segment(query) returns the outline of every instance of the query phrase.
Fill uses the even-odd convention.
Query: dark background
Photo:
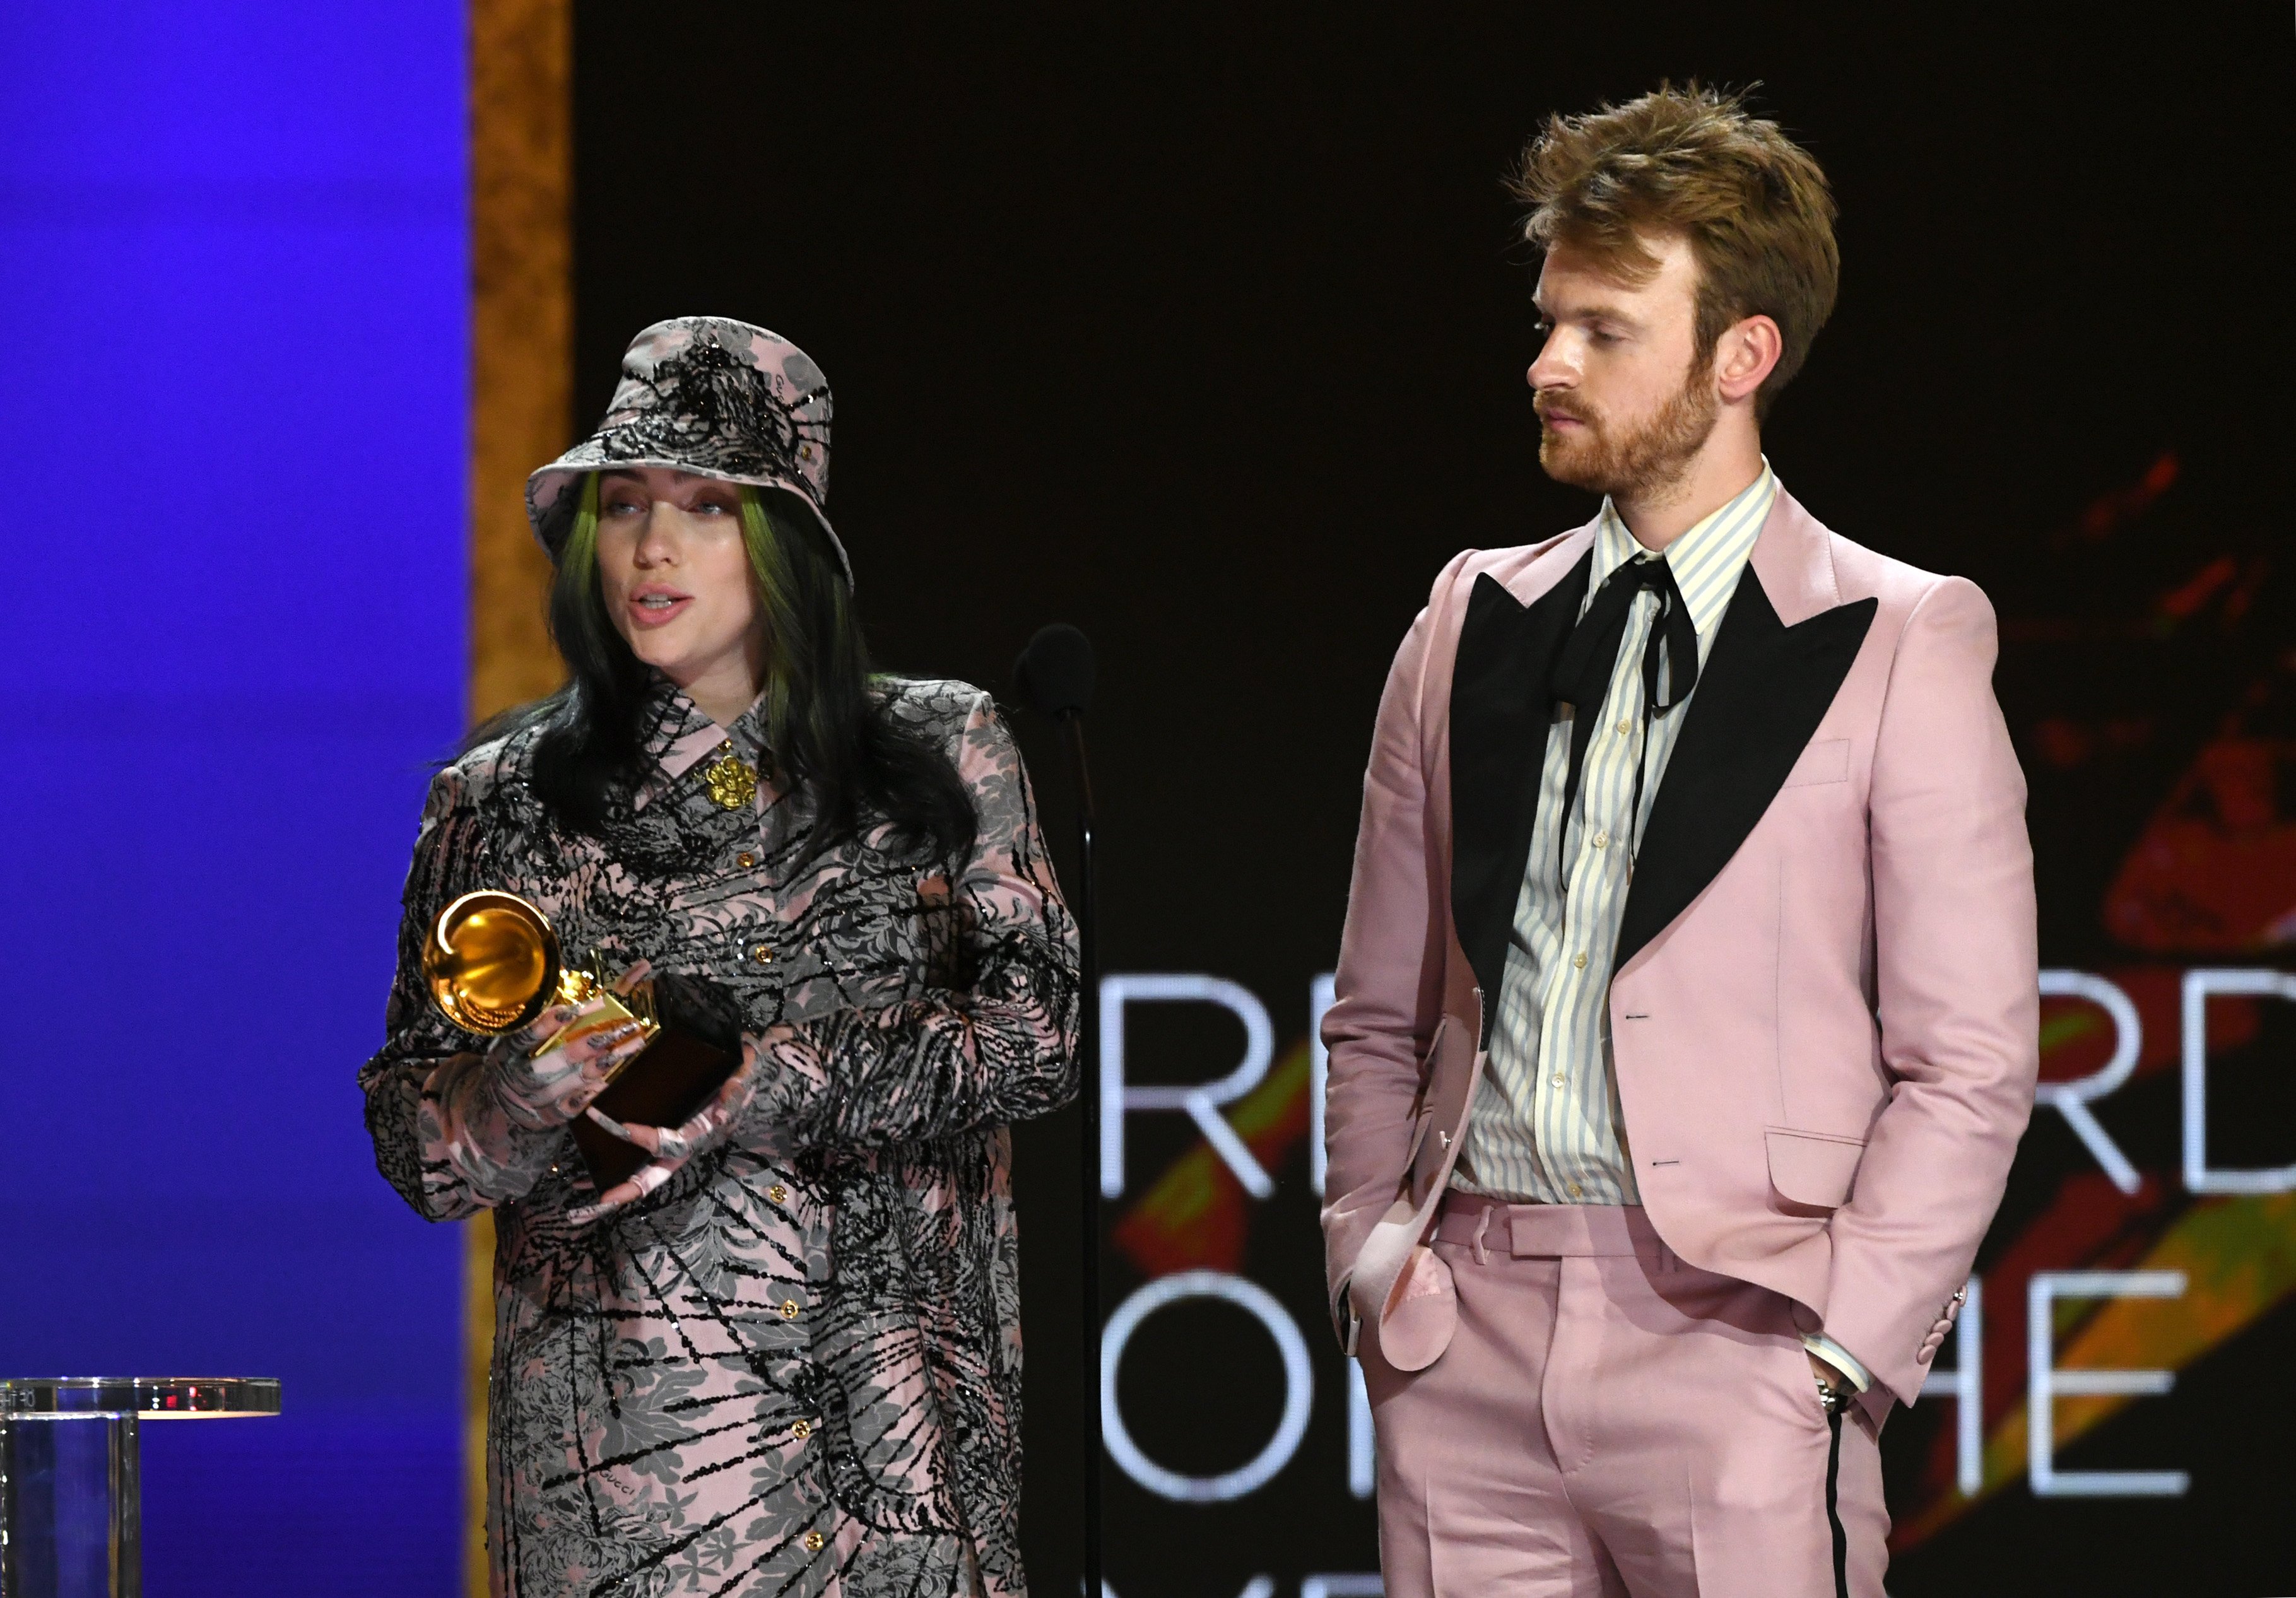
[[[2284,962],[2286,940],[2115,922],[2101,908],[2132,847],[2229,716],[2286,735],[2289,590],[2276,560],[2286,522],[2290,15],[2287,9],[1664,7],[1062,7],[631,5],[585,2],[576,7],[578,427],[595,422],[630,334],[671,314],[729,314],[791,336],[830,372],[838,397],[832,508],[883,662],[1009,690],[1013,655],[1049,619],[1082,625],[1103,660],[1094,726],[1107,970],[1216,971],[1267,1000],[1282,1045],[1305,1031],[1308,982],[1335,955],[1368,728],[1388,660],[1441,562],[1461,547],[1529,542],[1583,521],[1593,503],[1541,478],[1528,389],[1535,266],[1498,180],[1540,119],[1691,77],[1742,86],[1826,167],[1841,207],[1842,300],[1765,440],[1784,482],[1824,522],[1891,555],[1978,580],[2004,615],[2003,697],[2030,774],[2047,965]],[[2183,1500],[2038,1501],[2015,1486],[1898,1561],[1896,1592],[2257,1593],[2296,1585],[2286,1448],[2296,1323],[2285,1303],[2063,1462],[2193,1470]],[[1295,1463],[1259,1495],[1212,1509],[1163,1504],[1111,1471],[1110,1577],[1125,1598],[1239,1592],[1253,1574],[1374,1569],[1374,1512],[1344,1490],[1344,1388],[1316,1319],[1321,1271],[1303,1153],[1253,1217],[1248,1272],[1292,1306],[1319,1359],[1315,1427]],[[1019,1136],[1031,1373],[1026,1535],[1039,1590],[1073,1592],[1079,1451],[1073,1111]],[[1141,1444],[1176,1470],[1232,1467],[1268,1434],[1279,1372],[1265,1338],[1210,1308],[1160,1315],[1125,1371]],[[2169,1209],[2177,1138],[2174,1072],[2145,1074],[2102,1110]],[[2284,1162],[2296,1097],[2260,1065],[2215,1106],[2221,1160]],[[2089,1168],[2060,1119],[2038,1118],[1988,1258]],[[1237,1046],[1214,1022],[1143,1034],[1141,1072],[1195,1080]],[[1899,1417],[1888,1434],[1894,1504],[1930,1461],[1944,1404]],[[1151,1176],[1193,1140],[1171,1116],[1134,1132],[1132,1170]],[[1052,819],[1065,831],[1067,788],[1051,741],[1018,717]],[[1139,1280],[1111,1260],[1111,1306]]]

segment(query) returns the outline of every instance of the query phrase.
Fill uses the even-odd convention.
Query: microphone
[[[1088,705],[1095,685],[1095,663],[1091,643],[1079,629],[1065,622],[1047,625],[1036,633],[1017,660],[1014,671],[1017,686],[1033,709],[1055,718],[1082,713]]]
[[[1037,631],[1015,662],[1014,683],[1030,707],[1053,719],[1061,729],[1074,774],[1078,847],[1075,903],[1080,945],[1081,1142],[1079,1205],[1082,1220],[1081,1291],[1084,1330],[1081,1411],[1088,1419],[1089,1454],[1084,1473],[1084,1594],[1101,1598],[1105,1590],[1103,1575],[1102,1458],[1105,1446],[1100,1400],[1102,1328],[1100,1315],[1101,1199],[1099,1179],[1101,1102],[1098,946],[1095,888],[1095,808],[1083,736],[1084,714],[1096,684],[1095,660],[1090,642],[1077,627],[1055,622]]]

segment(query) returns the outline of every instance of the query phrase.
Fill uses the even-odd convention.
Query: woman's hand
[[[616,1136],[637,1146],[652,1158],[627,1179],[605,1191],[594,1204],[570,1209],[566,1217],[570,1224],[583,1225],[636,1202],[669,1181],[689,1160],[722,1143],[755,1099],[758,1053],[755,1042],[744,1040],[742,1066],[727,1078],[709,1102],[692,1118],[676,1129],[619,1123],[591,1107],[587,1117]]]
[[[553,1005],[526,1027],[498,1037],[486,1053],[493,1086],[512,1119],[532,1130],[565,1125],[582,1113],[623,1065],[643,1050],[648,1040],[636,1021],[579,1035],[557,1047],[541,1053],[553,1039],[595,1017],[606,1003],[602,997],[578,1006]],[[615,982],[613,993],[626,998],[649,973],[647,962],[637,962]]]

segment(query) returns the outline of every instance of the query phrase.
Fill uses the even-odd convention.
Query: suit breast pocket
[[[1815,742],[1808,745],[1781,786],[1787,788],[1846,782],[1849,778],[1850,742],[1845,738]]]

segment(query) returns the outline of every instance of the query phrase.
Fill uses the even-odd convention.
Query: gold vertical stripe
[[[570,182],[570,0],[472,0],[472,251],[471,709],[475,719],[550,692],[562,679],[543,614],[550,568],[529,530],[522,496],[526,476],[569,444],[571,381]]]
[[[470,16],[471,243],[472,278],[471,371],[470,713],[474,722],[552,691],[562,678],[543,619],[550,569],[527,528],[522,491],[526,475],[568,444],[571,404],[570,128],[571,0],[472,0]],[[465,1589],[470,1598],[487,1598],[490,1583],[485,1538],[487,1389],[494,1326],[492,1217],[483,1214],[465,1227]]]

